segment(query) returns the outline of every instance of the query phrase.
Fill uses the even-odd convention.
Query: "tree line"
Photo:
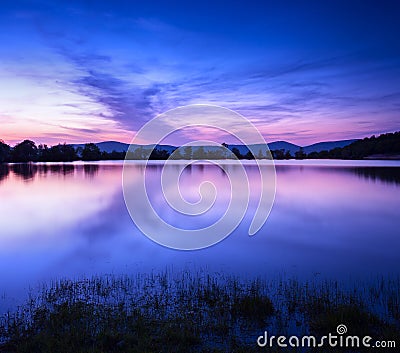
[[[97,145],[93,143],[85,144],[83,148],[81,147],[76,149],[71,145],[65,143],[56,145],[50,147],[44,144],[36,146],[35,142],[28,140],[23,141],[12,148],[7,144],[0,140],[0,163],[15,162],[19,163],[30,162],[70,162],[78,160],[91,161],[106,159],[123,159],[126,153],[118,154],[101,152]]]
[[[176,159],[225,159],[229,158],[248,159],[266,159],[271,157],[260,150],[255,156],[248,150],[242,154],[237,147],[232,148],[231,153],[227,153],[228,145],[224,143],[220,146],[207,151],[202,147],[186,146],[182,149],[169,150],[157,148],[152,150],[141,146],[126,152],[119,152],[115,151],[109,152],[101,151],[95,143],[88,143],[81,147],[75,148],[71,145],[65,143],[49,147],[44,144],[37,145],[32,140],[25,140],[13,147],[0,140],[0,163],[17,162],[70,162],[78,160],[88,161],[107,160],[139,159],[165,160],[169,158]],[[388,133],[358,140],[344,147],[318,152],[305,153],[302,148],[293,155],[288,151],[283,149],[270,151],[273,159],[361,159],[380,155],[383,156],[400,155],[400,132]]]
[[[380,156],[384,157],[396,156],[400,156],[400,131],[397,132],[382,134],[377,137],[375,135],[354,142],[342,148],[335,148],[328,151],[314,152],[308,154],[306,158],[313,159],[361,159],[369,157]]]

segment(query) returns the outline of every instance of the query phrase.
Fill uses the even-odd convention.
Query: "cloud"
[[[90,134],[97,134],[101,132],[104,132],[100,129],[96,129],[82,128],[76,128],[64,126],[60,125],[61,128],[67,130],[69,130],[75,132]]]
[[[73,82],[76,92],[89,98],[107,108],[113,119],[124,125],[126,128],[137,129],[148,120],[153,111],[153,103],[152,98],[160,91],[155,87],[149,88],[144,90],[131,84],[108,73],[102,72],[95,70],[88,70],[86,74]]]
[[[35,35],[29,34],[29,38],[40,43],[38,59],[29,66],[21,71],[21,57],[15,60],[16,72],[37,86],[47,85],[45,102],[50,112],[56,109],[58,114],[80,120],[81,124],[56,124],[77,134],[102,133],[106,127],[95,128],[93,122],[83,127],[86,118],[96,117],[98,122],[112,122],[122,130],[134,132],[156,115],[174,107],[195,103],[210,103],[224,106],[237,111],[250,119],[259,127],[272,126],[279,131],[287,130],[290,137],[297,129],[299,137],[311,128],[315,128],[317,140],[318,129],[336,123],[349,131],[361,121],[365,121],[364,127],[380,125],[391,127],[399,125],[398,109],[400,105],[398,47],[376,51],[374,47],[351,46],[332,49],[305,51],[292,45],[287,48],[273,47],[267,34],[261,31],[252,38],[225,35],[203,25],[199,28],[191,23],[162,16],[146,16],[146,11],[140,11],[140,6],[118,6],[98,4],[93,11],[79,2],[72,4],[65,2],[61,9],[48,1],[39,11],[33,9],[19,10],[18,21],[31,25],[36,31]],[[50,99],[56,90],[68,91],[64,103],[53,104]],[[277,35],[276,40],[285,39]]]

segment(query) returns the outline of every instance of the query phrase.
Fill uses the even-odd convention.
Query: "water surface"
[[[400,162],[375,161],[285,161],[277,163],[277,190],[275,203],[269,218],[261,230],[253,238],[247,235],[252,213],[257,204],[260,185],[258,170],[253,162],[246,162],[246,168],[252,191],[248,212],[238,228],[221,243],[203,250],[187,252],[168,249],[149,240],[135,227],[126,209],[122,192],[122,162],[113,162],[57,164],[0,165],[0,306],[2,310],[21,302],[30,287],[36,288],[38,284],[62,277],[75,278],[106,273],[128,273],[159,271],[167,268],[177,271],[181,269],[226,272],[245,277],[260,275],[271,276],[284,273],[304,277],[322,276],[343,279],[364,279],[376,275],[399,275],[400,251]],[[214,209],[201,219],[181,217],[166,207],[158,184],[162,169],[160,162],[155,162],[147,169],[149,198],[162,217],[176,226],[191,229],[212,223],[221,216],[229,200],[230,189],[225,175],[218,167],[210,165],[195,165],[185,170],[180,181],[181,190],[185,197],[194,203],[199,198],[198,185],[207,180],[214,182],[218,192]],[[143,163],[132,164],[139,176],[144,170]]]

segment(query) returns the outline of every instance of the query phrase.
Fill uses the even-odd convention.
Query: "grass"
[[[295,279],[259,279],[244,282],[234,277],[185,272],[179,274],[165,273],[130,276],[105,276],[79,280],[59,280],[42,287],[35,295],[31,294],[28,302],[13,313],[8,313],[0,319],[0,352],[18,353],[109,352],[254,352],[267,350],[257,347],[256,340],[266,330],[272,335],[314,335],[318,337],[336,331],[337,324],[345,324],[352,335],[369,335],[376,339],[395,340],[400,346],[400,312],[399,307],[400,279],[378,279],[372,283],[360,283],[350,288],[333,281],[309,281],[301,282]],[[269,352],[303,352],[308,350],[292,349],[268,348]],[[347,350],[336,350],[324,348],[324,352],[347,352]]]

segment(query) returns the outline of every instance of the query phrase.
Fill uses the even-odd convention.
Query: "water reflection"
[[[71,175],[74,173],[75,169],[74,165],[67,164],[63,164],[61,165],[51,165],[48,167],[51,173],[56,174],[61,174],[65,176],[71,174]],[[45,166],[41,166],[43,167],[47,167],[46,164]]]
[[[23,163],[21,164],[13,164],[12,166],[12,170],[15,175],[20,177],[24,180],[27,181],[32,180],[37,172],[38,167],[36,164],[30,163]]]
[[[379,166],[375,167],[369,166],[359,166],[355,167],[347,166],[336,166],[294,165],[277,165],[275,169],[281,173],[297,171],[301,172],[305,169],[310,170],[314,170],[319,173],[327,173],[325,174],[334,173],[350,173],[355,175],[362,179],[370,181],[378,182],[393,183],[399,186],[400,182],[400,162],[398,167],[389,166],[385,167]]]
[[[49,173],[54,174],[61,174],[65,176],[69,174],[73,174],[76,166],[69,164],[45,164],[23,163],[19,163],[17,164],[12,164],[11,168],[14,174],[15,175],[26,181],[32,181],[37,174],[44,176]]]
[[[0,263],[1,293],[9,297],[18,297],[18,293],[25,295],[28,286],[55,278],[107,273],[130,273],[156,270],[171,266],[175,269],[195,266],[212,270],[223,270],[239,275],[269,275],[283,272],[307,276],[318,272],[334,277],[358,277],[391,273],[399,274],[400,222],[398,211],[400,207],[399,167],[374,167],[277,165],[277,192],[275,205],[265,225],[256,236],[249,238],[247,232],[253,208],[257,206],[257,199],[251,199],[248,214],[234,233],[221,243],[203,251],[183,252],[166,249],[150,241],[136,229],[126,209],[121,188],[122,163],[72,164],[30,164],[0,165]],[[219,167],[211,165],[194,165],[185,169],[181,177],[182,192],[191,202],[198,199],[198,185],[205,180],[213,180],[219,192],[217,202],[219,208],[202,220],[187,217],[180,218],[165,205],[159,188],[162,163],[154,163],[147,168],[150,199],[163,217],[189,229],[211,222],[222,214],[230,198],[224,188],[227,184],[226,174]],[[251,181],[252,195],[257,195],[257,189],[262,187],[257,169],[250,164],[245,167]],[[139,163],[132,165],[136,173],[145,173],[144,165]],[[172,164],[171,170],[181,170]]]
[[[18,163],[14,164],[0,164],[0,181],[8,177],[10,169],[14,175],[21,179],[25,181],[30,181],[34,180],[36,176],[44,177],[48,174],[60,175],[67,176],[73,176],[75,172],[79,172],[83,170],[85,176],[91,178],[92,178],[98,173],[99,169],[99,165],[93,164],[80,164],[66,163],[62,164],[52,163],[42,163],[38,164],[34,163]]]
[[[85,175],[91,178],[92,178],[97,175],[97,174],[99,170],[99,166],[94,164],[85,164],[84,167],[84,171]]]
[[[386,167],[358,167],[356,168],[352,168],[352,172],[354,172],[358,177],[363,178],[376,182],[382,181],[388,183],[393,183],[400,186],[400,168]]]
[[[0,183],[5,179],[7,179],[9,174],[9,168],[8,164],[1,164],[0,162]]]
[[[24,180],[30,180],[35,178],[36,174],[45,175],[49,173],[56,174],[61,174],[65,176],[72,175],[77,171],[83,169],[85,175],[92,178],[98,174],[100,165],[96,164],[51,164],[20,163],[16,164],[0,164],[0,182],[8,177],[10,170],[17,176]],[[283,165],[277,165],[276,168],[281,173],[289,172],[296,169],[301,172],[304,168],[317,170],[321,172],[325,171],[326,173],[336,172],[353,173],[359,177],[365,179],[372,181],[381,181],[389,183],[400,184],[400,168],[394,167],[369,167],[325,166]],[[206,166],[203,164],[192,164],[185,167],[184,174],[200,173],[204,173],[204,168],[212,169],[211,165]],[[161,163],[156,164],[151,164],[146,167],[142,164],[137,164],[135,167],[139,170],[161,171],[163,167]],[[216,167],[214,171],[220,170],[221,175],[226,175],[223,169]],[[247,165],[245,169],[250,170],[255,166]],[[171,165],[170,167],[179,170],[178,166]]]

